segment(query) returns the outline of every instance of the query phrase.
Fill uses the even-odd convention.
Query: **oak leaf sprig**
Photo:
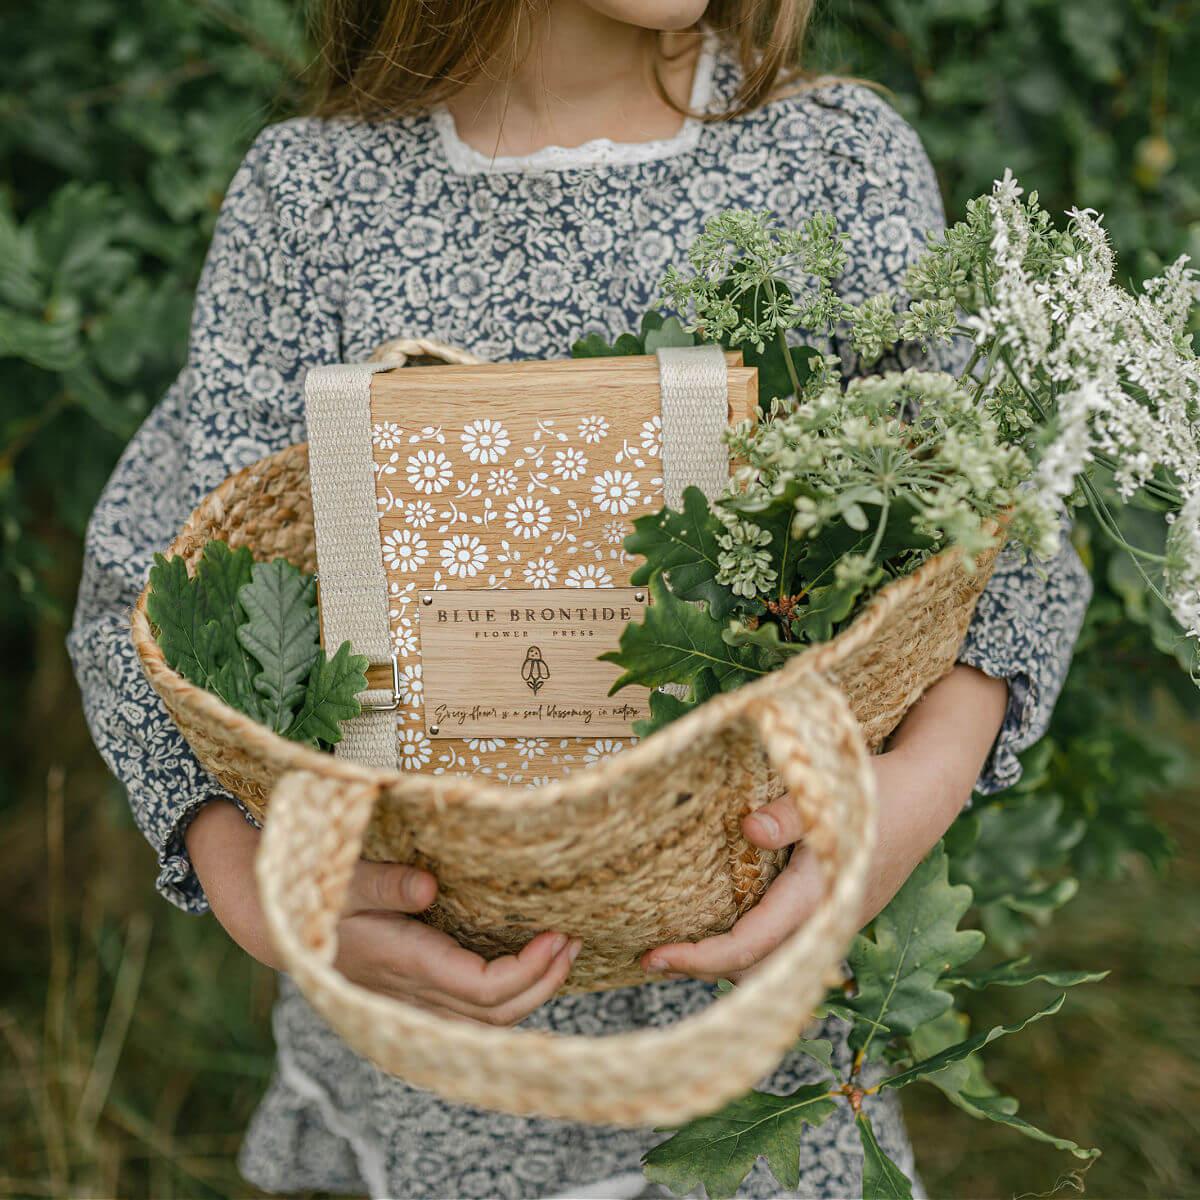
[[[225,703],[289,739],[320,747],[331,746],[341,739],[340,723],[361,713],[358,694],[366,688],[367,658],[353,654],[347,641],[328,660],[320,646],[315,580],[282,559],[257,564],[248,550],[210,540],[191,576],[182,558],[157,555],[151,573],[147,610],[168,665],[192,682],[220,697]]]

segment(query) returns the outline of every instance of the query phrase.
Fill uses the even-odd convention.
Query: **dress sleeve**
[[[327,244],[326,154],[316,122],[292,122],[264,131],[232,181],[224,201],[195,300],[187,361],[179,377],[130,442],[106,486],[88,525],[82,579],[68,644],[93,739],[111,770],[125,786],[137,824],[159,855],[158,890],[183,909],[202,913],[208,906],[183,844],[184,831],[204,803],[227,794],[199,765],[142,673],[130,636],[129,617],[157,552],[165,549],[199,500],[228,474],[303,437],[302,380],[309,364],[339,360],[338,308],[343,276]]]
[[[935,174],[917,133],[875,93],[859,85],[841,83],[815,90],[812,97],[830,170],[828,203],[849,236],[847,269],[839,286],[845,300],[857,304],[880,292],[903,293],[906,270],[924,251],[927,232],[941,233],[946,223]],[[1040,564],[1013,550],[1003,550],[977,608],[959,660],[1009,684],[1009,701],[1003,725],[976,788],[987,795],[1017,783],[1022,773],[1018,755],[1044,735],[1064,681],[1091,592],[1090,577],[1065,533],[1057,557]],[[862,364],[846,338],[835,337],[833,347],[847,376],[915,366],[958,373],[964,370],[970,347],[963,343],[934,346],[927,353],[918,345],[903,345],[879,363]]]

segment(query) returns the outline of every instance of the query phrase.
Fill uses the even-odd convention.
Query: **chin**
[[[703,16],[708,6],[708,0],[585,0],[588,7],[603,15],[622,22],[649,30],[668,32],[684,30],[694,26]]]

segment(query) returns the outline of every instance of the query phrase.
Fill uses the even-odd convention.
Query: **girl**
[[[211,911],[248,953],[273,965],[250,868],[259,832],[196,763],[139,671],[126,618],[151,564],[201,496],[238,468],[305,436],[301,388],[310,364],[364,360],[378,343],[397,334],[429,334],[493,360],[561,356],[579,335],[629,329],[652,302],[664,266],[680,259],[710,213],[732,206],[771,209],[793,225],[817,210],[832,210],[851,240],[843,293],[851,302],[896,286],[942,215],[933,175],[915,133],[872,91],[841,81],[798,82],[795,66],[809,3],[795,0],[327,0],[319,41],[326,79],[313,115],[266,129],[231,183],[196,300],[188,365],[128,448],[95,512],[71,647],[97,744],[128,789],[137,820],[160,855],[159,890],[190,912]],[[274,1018],[279,1068],[245,1141],[240,1168],[267,1191],[316,1190],[410,1197],[642,1195],[639,1156],[662,1135],[512,1118],[448,1104],[383,1075],[338,1042],[284,977]],[[517,956],[487,963],[411,917],[433,902],[437,880],[413,868],[362,865],[339,934],[341,971],[364,985],[471,1019],[593,1034],[674,1021],[711,1001],[707,981],[746,972],[806,917],[811,882],[802,847],[761,905],[727,936],[649,951],[645,987],[552,1000],[579,946],[562,931],[545,930]],[[993,792],[1018,778],[1017,753],[1043,733],[1087,598],[1086,576],[1068,549],[1047,573],[1008,560],[988,587],[957,670],[930,692],[876,762],[882,811],[880,843],[865,920],[883,906],[977,787]],[[847,1111],[806,1133],[800,1148],[803,1196],[858,1195],[861,1152]],[[763,847],[790,845],[800,830],[784,800],[746,821],[746,834]],[[885,1150],[911,1172],[911,1157],[893,1101],[867,1100]],[[767,1084],[775,1090],[800,1086],[811,1063],[794,1055]],[[760,1163],[741,1194],[780,1194]],[[852,373],[854,352],[836,339],[830,348]],[[842,1046],[836,1022],[820,1033]]]

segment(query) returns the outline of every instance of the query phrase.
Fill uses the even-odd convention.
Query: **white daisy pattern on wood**
[[[383,539],[383,559],[386,569],[404,572],[413,572],[428,560],[428,543],[414,531],[408,528],[386,534]]]
[[[506,468],[490,471],[487,476],[485,485],[488,491],[497,496],[504,497],[511,495],[515,492],[518,486],[518,477],[513,470]]]
[[[446,573],[455,578],[464,580],[473,578],[481,571],[488,561],[488,553],[479,537],[467,534],[458,534],[443,543],[440,552],[442,566]]]
[[[582,477],[586,470],[588,463],[588,458],[581,450],[574,448],[568,448],[554,452],[551,470],[553,474],[564,480],[575,481]]]
[[[428,765],[432,757],[433,748],[431,740],[418,726],[410,726],[399,731],[398,753],[401,770],[418,771]]]
[[[547,589],[554,586],[558,576],[558,569],[553,560],[543,556],[530,560],[524,564],[523,573],[526,585],[532,588]]]
[[[472,463],[489,464],[497,462],[505,456],[511,443],[508,432],[502,424],[489,418],[484,418],[473,421],[465,427],[461,435],[461,440],[464,452]]]
[[[419,492],[427,494],[438,494],[444,491],[454,476],[448,458],[440,451],[426,449],[419,451],[407,459],[406,475],[410,484]]]
[[[590,415],[584,417],[580,422],[578,431],[581,438],[586,444],[598,444],[607,436],[610,427],[607,419],[600,415]]]
[[[605,588],[614,586],[611,574],[601,566],[595,563],[587,563],[571,567],[566,574],[564,582],[567,587],[582,588]]]
[[[632,472],[621,470],[607,470],[593,480],[592,495],[601,512],[622,515],[628,513],[638,502],[640,495],[640,485]]]
[[[518,496],[505,507],[505,523],[510,532],[516,536],[527,540],[544,534],[550,526],[551,512],[549,505],[541,497]]]

